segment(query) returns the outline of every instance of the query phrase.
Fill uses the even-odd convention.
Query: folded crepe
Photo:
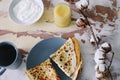
[[[69,38],[64,44],[64,45],[59,48],[55,53],[50,56],[50,57],[58,66],[65,74],[73,80],[76,80],[80,73],[81,73],[82,65],[82,59],[80,51],[80,47],[78,42],[76,38]]]
[[[27,75],[27,79],[30,80],[60,80],[60,79],[57,74],[57,73],[54,68],[51,62],[50,63],[50,59],[47,59],[47,60],[40,64],[26,71],[25,74]]]

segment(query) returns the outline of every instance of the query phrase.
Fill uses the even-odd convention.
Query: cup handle
[[[5,68],[1,67],[0,68],[0,75],[1,75],[7,70]]]

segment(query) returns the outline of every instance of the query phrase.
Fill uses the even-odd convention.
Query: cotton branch
[[[73,5],[73,1],[69,0],[68,0],[70,5],[70,8],[76,12],[83,15],[85,19],[85,24],[89,26],[90,30],[91,33],[93,37],[95,42],[96,48],[98,48],[98,44],[97,40],[95,36],[95,34],[89,21],[87,16],[85,15],[83,11],[86,11],[84,10],[88,7],[82,7],[82,9],[77,9],[75,5],[74,3]]]
[[[96,48],[98,48],[98,44],[97,40],[95,36],[95,34],[89,21],[87,17],[83,12],[82,10],[79,10],[84,17],[85,17],[85,21],[86,21],[88,26],[89,26],[91,33],[95,41]]]

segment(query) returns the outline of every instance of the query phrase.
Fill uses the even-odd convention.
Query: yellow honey
[[[62,27],[66,27],[70,25],[71,23],[71,9],[69,8],[70,7],[65,4],[58,4],[54,9],[54,22],[57,26]]]

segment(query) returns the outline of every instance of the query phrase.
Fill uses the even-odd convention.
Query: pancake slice
[[[50,59],[47,59],[47,60],[40,64],[30,69],[25,72],[28,78],[28,80],[60,80],[60,79],[57,74],[57,73],[54,68],[51,62],[50,63]]]
[[[58,66],[65,74],[73,80],[76,80],[78,76],[81,71],[82,67],[82,60],[80,51],[80,47],[78,42],[76,38],[69,38],[64,44],[64,45],[59,48],[61,49],[58,49],[55,53],[50,56],[50,57]]]

